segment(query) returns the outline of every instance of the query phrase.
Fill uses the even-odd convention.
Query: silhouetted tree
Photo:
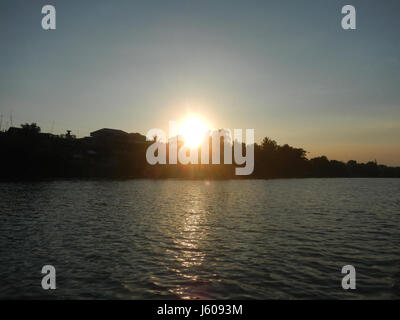
[[[219,143],[222,161],[220,165],[203,164],[197,165],[160,165],[150,166],[146,160],[146,149],[158,138],[154,135],[154,141],[146,141],[145,136],[138,135],[140,139],[131,139],[129,135],[125,138],[114,138],[102,140],[91,138],[74,139],[69,131],[66,135],[54,136],[40,133],[40,128],[36,123],[26,124],[21,125],[21,129],[16,128],[0,135],[0,147],[2,151],[0,159],[0,167],[7,169],[0,171],[0,179],[24,179],[49,177],[54,178],[59,177],[68,178],[72,177],[145,178],[176,178],[209,179],[241,178],[235,175],[235,164],[229,165],[223,164],[224,153],[222,137]],[[254,171],[251,177],[258,178],[290,178],[313,177],[400,177],[400,168],[378,165],[376,161],[361,163],[351,160],[346,163],[334,160],[330,160],[325,156],[317,157],[307,160],[305,149],[295,148],[287,144],[281,145],[266,136],[261,144],[254,144]],[[211,161],[211,151],[212,140],[210,136],[209,141],[209,155]],[[242,142],[242,154],[246,149],[246,145]]]
[[[21,127],[24,133],[29,134],[37,134],[41,132],[41,128],[35,123],[30,123],[32,124],[24,123],[26,124],[21,124]]]

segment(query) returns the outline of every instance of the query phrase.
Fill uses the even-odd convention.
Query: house
[[[22,128],[18,127],[10,127],[7,132],[8,134],[13,135],[19,134],[23,133],[23,132]]]
[[[130,135],[129,134],[121,130],[105,128],[89,133],[92,138],[99,139],[108,139],[106,140],[113,139],[117,139],[126,138]]]
[[[138,133],[128,133],[124,131],[120,130],[105,128],[89,133],[91,137],[98,141],[113,141],[117,140],[120,141],[122,140],[126,142],[138,144],[136,143],[145,143],[146,141],[146,136],[142,135]]]
[[[137,143],[142,143],[146,142],[146,136],[142,135],[138,133],[129,133],[129,137],[130,141]]]

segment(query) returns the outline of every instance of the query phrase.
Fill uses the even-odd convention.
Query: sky
[[[147,1],[117,0],[113,1],[1,0],[0,5],[0,110],[2,128],[27,122],[37,122],[43,131],[57,134],[70,130],[79,137],[87,136],[92,131],[106,127],[145,134],[152,128],[168,129],[169,120],[179,121],[189,113],[199,115],[216,128],[254,128],[257,143],[267,136],[281,144],[285,143],[308,150],[308,157],[324,155],[331,159],[366,161],[374,160],[389,165],[400,165],[400,1],[336,0],[327,1],[313,0],[259,0],[173,0]],[[341,26],[341,8],[347,4],[354,5],[357,15],[357,30],[343,30]],[[44,31],[41,26],[41,9],[46,3],[56,7],[56,30]]]

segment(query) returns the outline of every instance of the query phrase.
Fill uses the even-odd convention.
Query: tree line
[[[280,178],[361,177],[400,177],[400,167],[391,167],[379,164],[375,161],[364,163],[359,163],[353,160],[346,162],[331,160],[324,156],[308,159],[306,150],[286,145],[280,145],[275,141],[267,137],[259,144],[254,144],[254,172],[249,176],[240,177],[235,175],[236,165],[217,164],[181,165],[149,165],[146,160],[146,150],[152,142],[144,139],[136,139],[142,135],[122,137],[102,138],[87,137],[78,139],[69,132],[64,135],[53,135],[41,132],[40,128],[35,124],[25,124],[18,128],[12,128],[5,132],[0,132],[0,180],[75,178],[152,178],[156,179],[173,178],[206,179],[229,179],[252,178],[267,179]],[[221,158],[223,159],[223,149],[221,145]]]

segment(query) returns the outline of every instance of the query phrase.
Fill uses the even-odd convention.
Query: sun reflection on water
[[[171,221],[171,224],[176,226],[177,230],[172,236],[173,244],[173,249],[166,249],[166,252],[173,255],[174,263],[172,268],[171,265],[165,267],[168,271],[174,273],[181,281],[178,280],[174,287],[169,289],[170,293],[178,296],[182,299],[197,299],[202,297],[197,294],[193,294],[193,290],[201,284],[201,281],[199,273],[206,257],[206,254],[202,247],[207,236],[205,225],[207,214],[201,207],[201,201],[190,201],[191,208],[182,208],[182,214],[174,216],[178,219],[175,221]]]

